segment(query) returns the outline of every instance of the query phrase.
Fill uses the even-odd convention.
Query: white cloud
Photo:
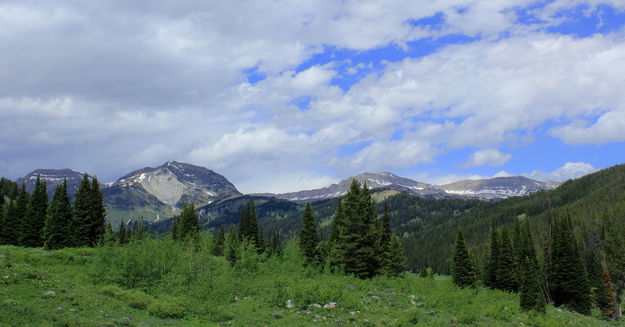
[[[555,181],[562,182],[571,179],[577,178],[591,173],[597,170],[594,166],[588,163],[582,162],[567,162],[566,164],[552,172],[546,172],[539,170],[535,170],[528,174],[522,174],[525,176],[534,179],[544,181]]]
[[[552,134],[569,144],[600,144],[610,142],[621,141],[625,141],[625,133],[622,132],[625,130],[625,110],[620,111],[610,111],[600,116],[596,123],[589,125],[584,124],[580,125],[579,123],[557,127],[551,130]]]
[[[488,165],[491,166],[501,166],[508,162],[511,159],[512,155],[503,153],[496,149],[486,149],[484,150],[480,150],[473,153],[465,164],[464,166],[468,167],[472,167]]]

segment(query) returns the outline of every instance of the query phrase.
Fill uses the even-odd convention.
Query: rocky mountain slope
[[[406,178],[398,176],[389,172],[373,173],[366,172],[361,174],[351,177],[345,179],[336,184],[318,189],[278,194],[271,194],[271,196],[292,201],[314,201],[339,197],[345,194],[350,186],[352,179],[355,179],[361,183],[366,182],[370,189],[383,188],[387,188],[424,196],[445,196],[444,191],[432,185],[416,181]]]
[[[49,199],[51,199],[56,186],[62,183],[65,178],[67,180],[68,192],[70,198],[73,198],[78,188],[83,177],[83,173],[70,169],[37,169],[23,177],[16,180],[16,182],[20,187],[24,183],[28,192],[32,192],[34,190],[37,177],[39,175],[41,180],[46,182],[47,186],[47,191]]]
[[[521,196],[531,194],[540,191],[553,189],[560,184],[553,182],[542,182],[519,176],[511,177],[498,177],[489,179],[471,180],[464,180],[439,186],[441,189],[450,194],[468,197],[472,197],[486,199],[497,199],[506,198],[512,196]]]

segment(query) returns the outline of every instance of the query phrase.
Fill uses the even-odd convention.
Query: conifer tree
[[[174,240],[178,240],[179,238],[179,218],[173,218],[172,221],[172,237]]]
[[[601,273],[599,287],[595,289],[595,297],[597,306],[601,311],[603,317],[613,320],[617,318],[617,309],[618,304],[614,287],[609,273],[607,268],[605,264],[601,264]]]
[[[126,225],[123,219],[121,220],[118,232],[119,245],[124,245],[128,243],[128,235],[126,231]]]
[[[226,235],[224,247],[224,255],[227,261],[232,265],[237,261],[238,257],[239,240],[235,229],[233,225],[231,225],[228,234]]]
[[[191,238],[195,238],[199,237],[200,228],[198,218],[193,205],[188,204],[184,203],[182,211],[180,217],[178,228],[178,238],[181,239]]]
[[[259,236],[259,230],[258,228],[254,202],[255,201],[251,200],[242,211],[240,216],[239,227],[239,241],[247,240],[254,243],[256,247],[260,247]]]
[[[47,249],[57,249],[65,247],[72,246],[72,235],[71,231],[72,223],[72,210],[67,192],[67,182],[65,179],[62,184],[58,185],[55,190],[52,201],[47,211],[46,220],[44,227],[44,247]]]
[[[3,223],[0,230],[1,234],[0,233],[0,238],[1,244],[12,244],[11,241],[13,239],[15,232],[11,227],[13,225],[12,218],[14,216],[15,206],[15,201],[9,200],[3,205],[3,217],[4,215]]]
[[[388,206],[385,201],[384,208],[384,212],[379,222],[379,226],[377,231],[378,237],[376,247],[376,255],[380,261],[380,272],[385,273],[389,271],[392,264],[391,251],[392,233],[390,227],[390,216],[388,212]]]
[[[497,229],[496,231],[494,220],[491,220],[490,239],[490,249],[487,266],[486,267],[484,282],[485,286],[493,289],[497,288],[497,271],[499,260],[499,237]]]
[[[378,272],[379,266],[379,261],[375,255],[376,239],[374,234],[375,230],[375,223],[373,215],[373,202],[366,183],[362,189],[359,183],[354,179],[343,201],[345,217],[345,221],[341,235],[340,244],[343,256],[342,259],[343,268],[347,274],[353,274],[360,278],[371,278]]]
[[[5,227],[8,233],[8,244],[17,245],[22,245],[21,241],[24,233],[25,222],[29,201],[29,195],[24,184],[23,183],[18,192],[15,204],[11,209],[5,222],[7,224]]]
[[[90,202],[90,216],[91,216],[89,232],[89,246],[95,246],[102,238],[106,231],[106,210],[104,203],[103,195],[100,189],[100,185],[97,178],[93,176],[91,185],[89,198]]]
[[[526,256],[524,260],[522,275],[522,281],[520,289],[520,305],[521,309],[528,311],[532,310],[537,312],[544,313],[546,304],[542,288],[542,280],[539,267],[536,261]]]
[[[397,277],[401,275],[401,273],[405,271],[406,265],[406,261],[404,253],[400,243],[399,237],[396,235],[391,235],[391,242],[389,248],[388,256],[388,260],[384,269],[384,273],[392,277]]]
[[[4,210],[5,204],[3,200],[1,204],[0,202],[0,245],[6,244],[4,242],[4,232],[3,230],[5,222],[5,217]],[[4,201],[3,196],[0,191],[0,198],[1,196]]]
[[[465,244],[463,234],[461,230],[458,230],[452,265],[452,279],[453,283],[462,288],[469,287],[475,287],[477,282],[475,268],[469,254]]]
[[[499,242],[500,246],[499,251],[500,251],[497,268],[497,289],[515,293],[518,289],[518,265],[516,262],[508,230],[504,228]]]
[[[107,223],[105,228],[105,232],[102,237],[102,239],[97,243],[100,244],[112,245],[117,243],[116,235],[115,234],[110,223]]]
[[[271,256],[277,255],[278,256],[282,255],[283,249],[280,239],[280,234],[278,230],[275,230],[272,234],[269,241],[268,248],[268,255]]]
[[[316,221],[309,202],[307,203],[302,216],[303,223],[303,227],[300,232],[300,249],[305,258],[305,260],[307,265],[317,265],[319,262],[319,250],[318,252],[319,239]]]
[[[334,215],[330,233],[329,238],[327,244],[327,250],[328,256],[327,261],[331,268],[336,268],[342,266],[342,260],[343,256],[341,244],[342,234],[343,225],[345,220],[344,215],[342,203],[342,199],[340,197],[337,201],[337,207]]]
[[[215,256],[223,256],[224,254],[225,232],[224,227],[225,226],[221,225],[218,234],[214,237],[213,242],[211,249],[211,253]]]
[[[72,233],[73,245],[81,247],[84,246],[90,246],[90,233],[92,216],[91,215],[91,183],[87,174],[85,173],[76,193],[73,208],[73,218],[71,231]]]
[[[21,240],[21,244],[28,247],[38,247],[43,246],[43,230],[45,223],[46,215],[48,204],[48,200],[46,183],[41,181],[39,174],[35,184],[35,188],[30,199],[23,222]]]
[[[558,306],[565,305],[571,310],[575,311],[582,314],[589,315],[591,307],[590,289],[589,284],[581,257],[573,231],[570,217],[558,219],[556,229],[554,234],[555,238],[552,243],[552,284],[551,295],[555,305]]]

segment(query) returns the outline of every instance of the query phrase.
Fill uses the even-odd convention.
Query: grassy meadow
[[[559,308],[548,307],[545,315],[521,312],[518,295],[483,288],[459,289],[445,276],[422,277],[408,273],[402,278],[377,277],[368,281],[310,268],[304,268],[296,241],[287,243],[282,256],[267,257],[250,248],[241,250],[241,258],[233,267],[223,259],[209,254],[210,236],[194,245],[168,239],[158,240],[149,239],[135,240],[125,246],[105,246],[97,248],[73,248],[51,251],[35,248],[0,246],[0,326],[389,326],[615,326],[619,324],[575,314]]]

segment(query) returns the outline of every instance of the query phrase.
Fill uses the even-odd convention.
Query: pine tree
[[[469,287],[475,287],[477,282],[475,268],[469,254],[465,244],[463,234],[461,230],[458,230],[452,265],[452,279],[453,283],[462,288]]]
[[[560,218],[556,225],[556,229],[554,235],[551,258],[552,262],[552,286],[551,295],[555,305],[558,306],[565,305],[571,310],[575,311],[582,314],[589,315],[591,307],[590,288],[582,260],[573,231],[570,218]]]
[[[536,261],[525,256],[524,261],[522,275],[522,281],[520,289],[520,305],[521,309],[528,311],[532,310],[537,312],[544,313],[546,304],[542,288],[542,280],[539,267]]]
[[[598,307],[602,312],[602,316],[608,319],[612,319],[612,320],[617,318],[617,311],[616,309],[618,304],[614,287],[609,273],[607,268],[605,264],[602,264],[601,274],[599,287],[595,289],[595,293],[596,303]]]
[[[384,208],[384,212],[379,222],[377,233],[378,237],[376,247],[376,255],[380,262],[380,273],[388,273],[392,264],[393,266],[391,255],[391,251],[392,233],[390,227],[390,216],[388,212],[388,205],[385,201]]]
[[[118,231],[118,237],[119,243],[120,245],[124,245],[128,243],[128,235],[126,231],[126,225],[123,219],[122,218]]]
[[[13,245],[22,245],[21,241],[23,236],[26,217],[29,201],[29,195],[24,184],[23,183],[19,190],[15,201],[15,205],[8,208],[13,209],[8,214],[5,223],[5,227],[7,231],[7,243]]]
[[[220,230],[216,236],[214,237],[213,242],[211,249],[211,253],[215,256],[223,256],[224,254],[225,232],[224,227],[225,226],[221,225]]]
[[[339,245],[342,251],[342,262],[344,270],[348,274],[353,274],[360,278],[371,278],[377,274],[379,267],[379,261],[375,255],[376,239],[374,234],[375,230],[375,225],[373,209],[373,201],[366,184],[361,188],[359,183],[354,179],[351,184],[350,189],[344,197],[344,205],[345,221],[343,228]]]
[[[343,226],[345,221],[342,202],[341,197],[337,201],[337,205],[333,220],[329,237],[327,244],[327,250],[328,256],[327,261],[330,266],[335,269],[342,266],[342,262],[343,254],[341,244]]]
[[[4,209],[5,205],[3,195],[1,191],[0,194],[0,198],[2,198],[2,200],[0,204],[0,245],[6,244],[4,242],[4,232],[3,230],[5,222],[5,218]]]
[[[310,202],[308,202],[304,210],[302,217],[303,223],[303,227],[300,232],[300,249],[305,258],[306,264],[311,265],[317,265],[319,262],[319,255],[318,251],[319,239],[315,218],[310,205]]]
[[[89,229],[89,246],[95,246],[102,238],[106,231],[106,209],[104,205],[103,195],[100,189],[98,178],[94,177],[91,184],[89,200],[90,200],[90,217],[91,217]]]
[[[391,235],[391,242],[389,246],[388,260],[384,269],[384,273],[392,277],[397,277],[401,275],[401,273],[405,271],[406,267],[406,261],[404,253],[400,243],[399,237],[396,235]]]
[[[242,211],[240,216],[239,227],[239,241],[247,240],[253,243],[258,249],[262,245],[260,244],[259,229],[257,224],[257,220],[255,206],[254,202],[255,201],[251,200]]]
[[[268,248],[268,255],[271,256],[277,255],[278,256],[282,255],[283,249],[283,247],[280,240],[280,234],[278,230],[277,230],[272,233],[272,234],[269,241]]]
[[[3,205],[3,215],[4,217],[0,236],[1,244],[12,244],[11,241],[14,237],[15,230],[11,227],[14,223],[12,221],[14,216],[15,208],[15,201],[9,200]]]
[[[193,205],[188,204],[184,203],[182,211],[180,217],[178,229],[178,238],[181,239],[191,238],[195,238],[199,237],[200,228],[198,218]]]
[[[505,228],[501,234],[501,238],[499,242],[500,246],[499,252],[500,251],[497,268],[497,289],[515,293],[518,289],[518,265],[516,262],[514,253],[508,231]]]
[[[237,233],[233,225],[231,225],[228,234],[226,235],[224,247],[224,255],[227,261],[232,265],[237,261],[238,257],[238,250],[240,242],[238,238]]]
[[[490,239],[490,250],[487,264],[486,269],[484,281],[485,286],[493,289],[497,288],[497,271],[499,260],[499,235],[497,229],[496,231],[494,220],[491,220]]]
[[[46,183],[41,181],[39,174],[35,184],[35,188],[30,199],[23,222],[21,240],[21,244],[28,247],[39,247],[43,246],[43,230],[45,223],[46,215],[48,204],[48,200]]]
[[[85,173],[76,193],[73,208],[72,237],[74,246],[90,246],[90,233],[92,216],[91,215],[92,212],[91,207],[91,183],[87,174]]]
[[[51,204],[48,208],[44,230],[44,245],[46,249],[57,249],[65,247],[72,246],[72,235],[71,231],[72,223],[72,210],[67,192],[67,182],[65,179],[62,184],[58,185],[55,190]]]

